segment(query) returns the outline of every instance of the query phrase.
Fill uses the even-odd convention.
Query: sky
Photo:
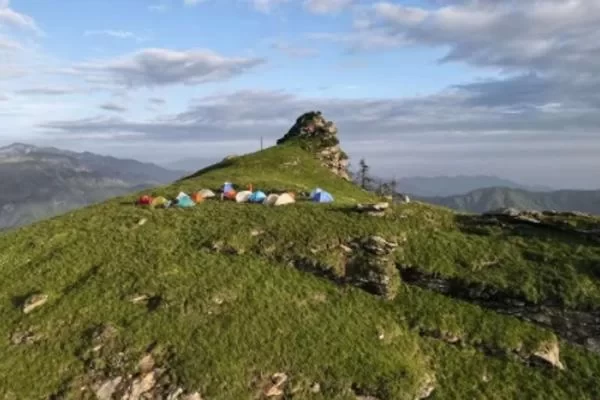
[[[62,0],[58,2],[34,0],[0,0],[0,146],[20,142],[150,161],[165,165],[183,159],[209,160],[258,150],[261,135],[266,145],[273,145],[304,111],[318,110],[338,126],[341,143],[355,165],[364,157],[375,174],[387,177],[488,174],[555,188],[600,188],[600,0],[409,0],[401,1],[337,0]]]

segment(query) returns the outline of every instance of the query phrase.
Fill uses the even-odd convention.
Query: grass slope
[[[600,357],[567,343],[561,343],[565,372],[529,365],[514,357],[515,351],[533,352],[545,342],[555,340],[555,334],[530,324],[405,284],[394,301],[386,301],[354,287],[335,284],[326,279],[290,267],[295,259],[307,257],[335,270],[343,259],[340,244],[372,233],[388,238],[406,236],[407,242],[397,253],[398,262],[449,276],[510,289],[534,299],[558,297],[574,307],[599,304],[597,269],[600,247],[555,234],[513,235],[492,228],[476,234],[466,229],[464,221],[450,211],[415,203],[398,207],[388,216],[379,218],[350,214],[346,205],[375,199],[367,192],[330,174],[310,155],[291,144],[219,163],[171,186],[156,189],[154,194],[172,195],[205,187],[217,188],[226,180],[263,189],[309,190],[318,185],[332,192],[338,201],[336,205],[298,204],[281,208],[208,201],[192,209],[153,210],[133,207],[130,196],[87,208],[0,237],[0,355],[0,399],[94,398],[88,388],[91,372],[108,377],[135,372],[138,359],[152,344],[155,355],[183,388],[200,391],[205,399],[259,399],[256,383],[281,370],[290,376],[285,399],[355,399],[354,391],[387,399],[414,399],[426,376],[436,376],[437,386],[432,399],[506,398],[592,399],[600,396]],[[50,295],[47,303],[28,315],[18,307],[25,296],[38,291]],[[113,326],[115,338],[95,353],[94,332],[103,327]],[[30,331],[40,339],[35,344],[13,344],[9,338],[20,331]],[[462,337],[460,344],[450,344],[423,334],[435,330]],[[216,253],[210,249],[217,241],[232,247],[235,254]],[[500,257],[501,265],[488,269],[477,266],[491,256]],[[146,306],[129,302],[130,297],[145,294],[154,299]],[[309,390],[314,381],[321,385],[318,393]]]

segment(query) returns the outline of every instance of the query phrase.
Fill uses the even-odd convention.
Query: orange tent
[[[192,194],[191,199],[196,203],[200,203],[204,201],[205,199],[199,192],[195,192],[197,193]]]

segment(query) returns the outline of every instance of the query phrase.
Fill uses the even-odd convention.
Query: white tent
[[[277,199],[274,204],[276,206],[291,204],[295,203],[295,200],[293,196],[288,193],[284,193],[284,194],[279,195]]]
[[[275,194],[270,194],[265,200],[263,203],[266,205],[275,205],[279,197],[279,195]]]
[[[239,203],[244,203],[248,202],[248,200],[252,193],[251,191],[240,191],[240,192],[236,194],[236,202]]]
[[[216,197],[215,193],[212,191],[208,189],[203,189],[199,191],[199,193],[202,197],[206,199],[208,198],[212,198]]]

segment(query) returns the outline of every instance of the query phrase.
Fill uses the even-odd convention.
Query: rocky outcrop
[[[369,204],[359,204],[355,207],[354,211],[371,216],[377,216],[379,217],[384,216],[389,209],[389,203],[385,202]]]
[[[350,243],[353,253],[346,267],[346,277],[347,281],[354,285],[362,288],[371,293],[382,296],[388,299],[393,299],[397,294],[400,284],[400,276],[395,263],[393,253],[399,244],[395,242],[391,242],[379,236],[369,236]]]
[[[340,177],[349,180],[348,166],[349,164],[347,155],[340,147],[337,135],[337,128],[334,123],[325,119],[322,115],[320,111],[312,111],[304,114],[299,117],[296,122],[284,136],[277,141],[277,145],[285,143],[291,140],[300,140],[304,148],[314,153],[324,166]]]
[[[401,266],[401,276],[404,283],[437,292],[454,298],[458,298],[497,312],[509,315],[548,328],[563,339],[574,344],[580,345],[593,352],[600,353],[600,311],[568,310],[550,302],[535,304],[516,294],[505,292],[493,287],[480,284],[463,282],[459,279],[439,277],[416,269]],[[557,362],[551,360],[557,360],[556,350],[551,345],[549,350],[538,350],[538,359],[546,358],[548,363],[560,368]]]

